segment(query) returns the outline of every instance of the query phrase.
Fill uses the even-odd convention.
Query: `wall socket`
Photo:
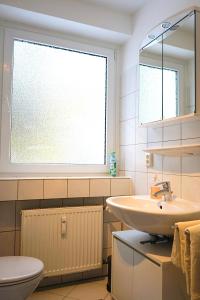
[[[151,153],[146,153],[145,156],[146,163],[146,167],[149,168],[153,166],[153,154]]]

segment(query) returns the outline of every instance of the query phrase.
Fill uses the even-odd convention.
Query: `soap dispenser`
[[[153,199],[161,199],[162,197],[162,195],[159,195],[155,196],[155,193],[159,191],[160,191],[160,187],[158,186],[156,186],[157,180],[157,176],[156,173],[153,177],[152,184],[150,188],[150,197]]]

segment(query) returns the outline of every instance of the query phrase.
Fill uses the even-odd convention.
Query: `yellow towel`
[[[184,273],[185,273],[185,266],[184,255],[186,238],[185,235],[185,229],[190,226],[192,226],[200,224],[200,220],[196,220],[192,221],[184,222],[179,222],[175,224],[174,239],[172,249],[171,259],[173,264],[181,268]]]
[[[186,279],[187,285],[187,289],[192,300],[200,300],[200,224],[186,228],[185,233],[186,240],[185,247],[185,258],[184,256],[185,268]]]

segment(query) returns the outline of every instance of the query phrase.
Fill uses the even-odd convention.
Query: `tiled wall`
[[[27,209],[74,206],[99,205],[104,205],[107,197],[117,195],[129,195],[131,192],[131,180],[127,178],[103,178],[99,179],[92,178],[88,179],[65,179],[11,180],[0,180],[0,256],[15,255],[20,255],[20,236],[21,214],[21,210]],[[104,209],[104,230],[103,255],[104,261],[111,252],[111,235],[112,231],[121,230],[121,223],[111,214]],[[103,265],[103,269],[84,272],[77,274],[48,278],[42,281],[42,285],[47,285],[84,279],[104,275],[107,270],[106,265]]]
[[[197,120],[190,122],[157,128],[143,128],[138,126],[138,96],[139,92],[137,88],[137,66],[135,65],[122,74],[121,105],[120,128],[121,128],[120,149],[121,158],[120,165],[121,175],[126,175],[131,176],[134,180],[135,190],[135,194],[148,194],[154,174],[157,174],[159,180],[170,180],[175,195],[193,201],[200,201],[200,156],[184,157],[171,157],[154,155],[154,164],[152,168],[146,168],[145,161],[145,154],[142,150],[148,147],[154,147],[187,144],[200,142],[200,121]]]

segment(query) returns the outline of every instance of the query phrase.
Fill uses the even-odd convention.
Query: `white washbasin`
[[[166,202],[162,202],[162,210],[158,204],[160,200],[152,199],[148,196],[135,195],[137,196],[127,196],[111,197],[106,200],[108,209],[123,222],[127,225],[136,229],[152,234],[173,235],[174,227],[174,223],[181,221],[187,221],[196,219],[200,219],[200,204],[178,198]]]

